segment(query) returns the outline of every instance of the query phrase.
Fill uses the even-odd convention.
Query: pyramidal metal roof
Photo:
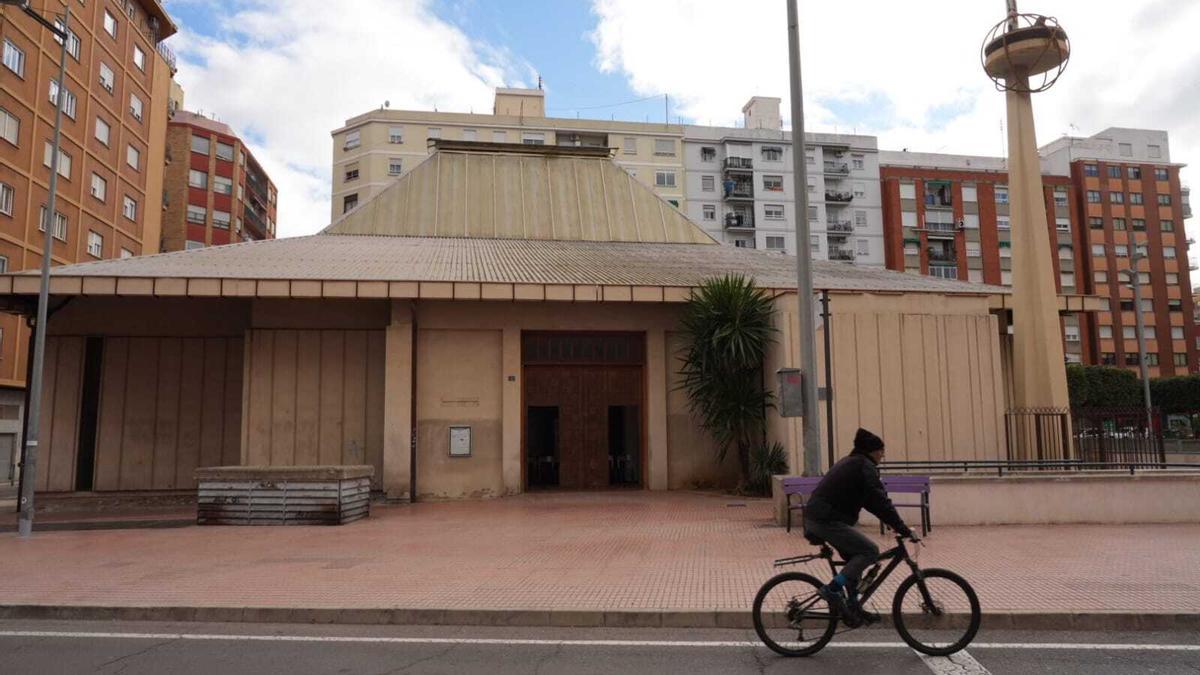
[[[444,141],[438,141],[433,154],[388,187],[326,228],[322,234],[341,234],[574,241],[717,244],[707,233],[664,199],[610,159],[610,149]]]

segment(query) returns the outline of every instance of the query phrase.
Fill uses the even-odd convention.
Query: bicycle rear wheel
[[[823,584],[811,575],[797,572],[787,572],[769,579],[758,592],[754,600],[752,614],[755,630],[759,637],[769,648],[778,653],[790,657],[811,655],[823,648],[833,637],[837,623],[835,611],[816,592]]]
[[[920,583],[916,575],[910,576],[901,583],[896,592],[893,605],[893,618],[896,629],[904,641],[917,651],[934,656],[947,656],[963,649],[972,641],[980,628],[981,612],[977,595],[967,581],[955,573],[942,569],[927,569],[922,571]]]

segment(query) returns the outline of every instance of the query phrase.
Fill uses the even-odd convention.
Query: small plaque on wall
[[[471,426],[451,426],[449,429],[450,436],[449,443],[449,454],[453,457],[467,457],[471,456]]]

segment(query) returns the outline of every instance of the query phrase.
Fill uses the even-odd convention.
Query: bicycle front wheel
[[[893,605],[893,618],[896,629],[904,641],[917,651],[931,656],[947,656],[963,649],[972,641],[979,629],[981,621],[981,609],[976,593],[967,581],[957,574],[944,569],[927,569],[922,571],[920,580],[915,574],[904,580],[897,589]]]
[[[752,614],[755,630],[761,640],[773,651],[788,657],[807,656],[816,653],[830,641],[834,634],[837,622],[835,611],[816,592],[823,584],[811,575],[797,572],[787,572],[767,580],[754,599]]]

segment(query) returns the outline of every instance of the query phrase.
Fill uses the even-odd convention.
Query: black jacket
[[[826,473],[805,504],[805,518],[820,521],[837,521],[852,525],[857,523],[860,511],[863,507],[901,535],[907,536],[912,533],[897,512],[883,485],[875,462],[866,453],[854,452],[839,461]]]

